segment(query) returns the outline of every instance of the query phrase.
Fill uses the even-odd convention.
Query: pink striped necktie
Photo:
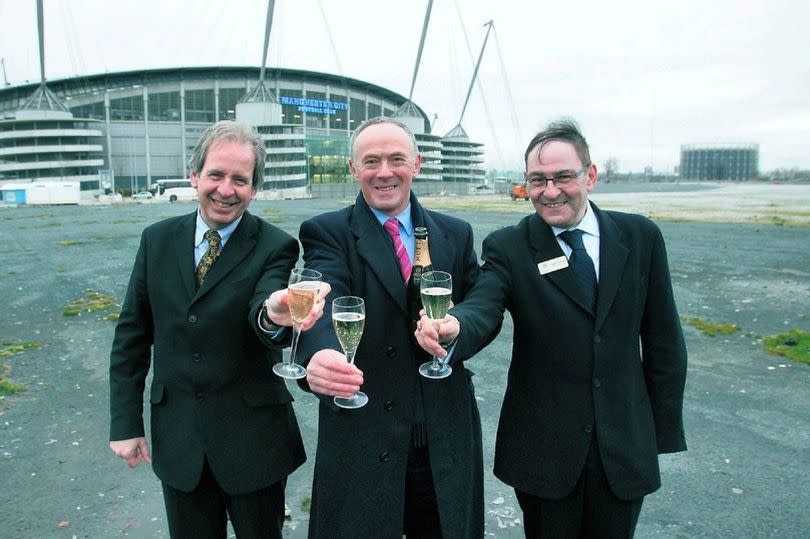
[[[412,270],[412,264],[406,249],[400,237],[398,220],[394,218],[391,218],[384,223],[384,227],[391,237],[393,241],[396,256],[400,265],[400,269],[404,282],[407,283]]]

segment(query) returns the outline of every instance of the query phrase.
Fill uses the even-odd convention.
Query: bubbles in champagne
[[[451,298],[451,289],[442,287],[427,287],[421,289],[422,302],[428,317],[437,320],[443,319],[447,312]]]
[[[288,285],[288,297],[290,314],[294,322],[299,323],[306,319],[313,306],[316,295],[320,288],[320,282],[314,281],[306,281]]]
[[[344,351],[348,355],[352,355],[356,350],[361,339],[364,328],[365,318],[365,314],[354,312],[337,312],[332,315],[333,322],[338,339]]]

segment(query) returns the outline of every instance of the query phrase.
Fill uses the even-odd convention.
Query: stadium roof
[[[78,76],[60,79],[48,79],[48,88],[57,95],[72,95],[83,94],[106,89],[113,89],[136,85],[144,85],[179,80],[223,79],[240,77],[259,80],[260,67],[234,66],[210,67],[183,67],[137,70]],[[404,96],[380,86],[353,78],[315,71],[281,68],[267,68],[265,85],[271,88],[275,87],[273,81],[278,78],[311,79],[315,83],[326,83],[334,87],[375,93],[388,100],[403,103],[407,100]],[[38,82],[0,88],[0,101],[15,99],[24,101],[40,86]],[[426,114],[417,107],[422,117],[427,120]]]

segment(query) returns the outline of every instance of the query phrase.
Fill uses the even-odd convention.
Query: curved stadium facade
[[[265,84],[258,84],[260,69],[245,67],[217,67],[140,70],[47,81],[47,87],[31,84],[0,89],[0,179],[17,181],[57,179],[80,180],[83,193],[104,189],[120,192],[150,188],[158,179],[186,177],[189,155],[204,128],[221,119],[237,119],[239,106],[250,112],[239,117],[258,127],[267,148],[264,190],[306,191],[311,183],[350,181],[347,169],[349,133],[365,119],[377,116],[397,117],[414,130],[425,162],[417,181],[477,182],[484,179],[483,146],[448,132],[446,139],[430,133],[430,124],[424,111],[397,93],[363,81],[317,72],[287,69],[268,69]],[[42,89],[64,105],[59,113],[25,114],[21,112]],[[258,109],[270,100],[272,112],[269,116]]]

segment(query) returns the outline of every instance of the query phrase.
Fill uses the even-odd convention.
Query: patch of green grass
[[[13,383],[7,379],[2,375],[0,375],[0,396],[4,396],[18,393],[22,392],[26,390],[25,386]]]
[[[690,318],[684,318],[685,322],[699,330],[705,334],[713,337],[719,334],[722,335],[729,335],[739,331],[739,327],[735,325],[723,323],[709,323],[697,317],[692,317]]]
[[[810,333],[804,331],[799,329],[793,329],[789,331],[763,338],[764,352],[774,355],[782,356],[795,361],[810,364]]]
[[[0,339],[0,357],[6,358],[29,349],[41,348],[39,343],[16,340],[12,340]],[[19,393],[26,390],[25,386],[13,382],[7,378],[11,369],[9,365],[3,364],[0,373],[0,396],[4,396]]]
[[[5,358],[28,349],[36,349],[41,347],[39,343],[25,341],[0,339],[0,358]]]
[[[65,246],[67,247],[80,245],[84,242],[73,240],[60,240],[55,243],[58,245]]]
[[[4,396],[8,395],[12,395],[16,393],[21,393],[26,390],[24,385],[16,384],[1,374],[0,375],[0,395]],[[3,365],[4,371],[7,365]]]
[[[120,317],[120,311],[118,311],[111,313],[107,314],[104,318],[109,321],[117,321]]]
[[[264,210],[264,214],[268,215],[275,214],[283,213],[283,211],[277,208],[271,207],[266,207]]]
[[[66,268],[62,267],[59,267],[55,269],[58,274],[64,273],[66,270]]]
[[[61,226],[61,223],[53,222],[49,222],[51,223],[44,223],[37,226],[37,228],[44,228],[57,227]]]
[[[107,237],[101,236],[93,236],[90,238],[94,241],[104,241],[108,239]]]
[[[117,219],[110,221],[110,224],[136,224],[142,222],[141,219]]]
[[[307,496],[304,496],[301,500],[300,504],[300,508],[302,512],[309,513],[311,506],[312,501],[311,497]]]
[[[62,309],[62,314],[67,317],[79,316],[84,312],[94,312],[120,308],[113,297],[93,290],[86,290],[84,297],[77,298]]]

